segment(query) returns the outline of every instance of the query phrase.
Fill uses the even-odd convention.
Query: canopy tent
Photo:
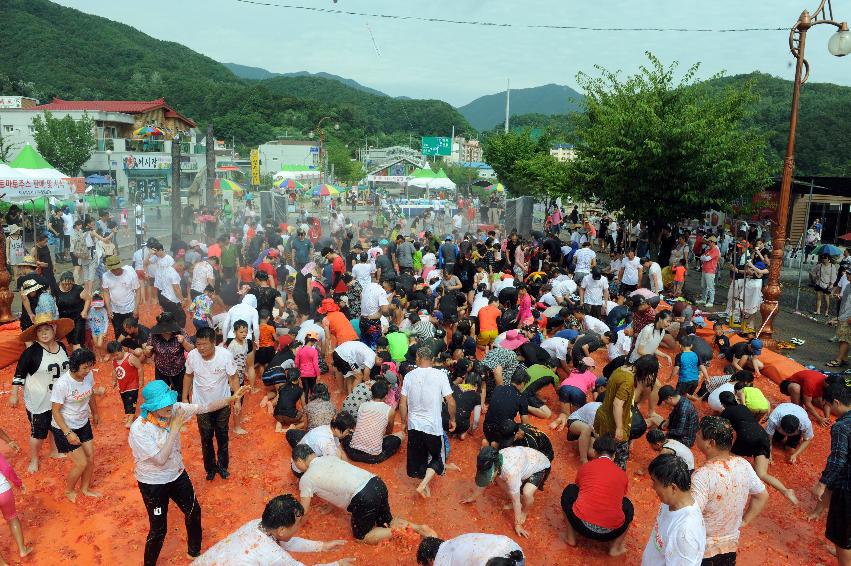
[[[419,179],[426,179],[435,178],[436,174],[432,170],[427,168],[425,169],[420,168],[415,170],[412,174],[412,177]]]
[[[23,202],[43,197],[51,197],[68,198],[73,193],[73,186],[64,175],[52,169],[29,169],[12,167],[0,163],[0,194],[6,202]]]
[[[19,153],[18,155],[9,165],[14,168],[33,169],[54,169],[52,165],[45,160],[38,151],[29,144],[26,144]]]
[[[429,180],[428,188],[432,190],[456,190],[457,187],[455,183],[448,178],[444,177],[445,178],[435,178]]]
[[[411,187],[428,189],[430,185],[429,185],[433,178],[423,177],[415,177],[407,182],[408,187]]]
[[[321,172],[318,170],[305,165],[281,165],[281,170],[273,175],[273,179],[276,181],[283,179],[288,179],[314,181],[319,179]]]

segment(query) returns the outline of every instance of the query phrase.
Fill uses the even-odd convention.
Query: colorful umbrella
[[[244,191],[242,187],[238,184],[230,180],[226,179],[216,179],[214,182],[214,191],[230,190],[237,193],[243,193]]]
[[[310,190],[310,194],[313,196],[336,196],[340,194],[339,190],[331,185],[328,184],[314,185]]]
[[[851,232],[850,232],[840,236],[839,235],[837,239],[846,241],[851,240]]]
[[[141,136],[156,136],[163,135],[163,131],[155,126],[143,126],[133,131],[134,135]]]
[[[303,184],[293,179],[284,178],[277,181],[274,184],[275,187],[281,189],[287,189],[291,190],[296,189],[303,189]]]
[[[841,249],[833,245],[829,244],[822,244],[813,250],[813,254],[817,256],[822,255],[827,255],[833,257],[839,256],[843,253]]]
[[[492,191],[501,192],[499,193],[504,192],[504,185],[500,183],[496,184],[492,184],[488,186],[483,189],[487,192],[494,192]]]

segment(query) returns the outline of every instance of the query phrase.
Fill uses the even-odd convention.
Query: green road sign
[[[434,156],[438,155],[443,156],[451,156],[451,139],[448,137],[422,137],[422,154],[426,156]]]

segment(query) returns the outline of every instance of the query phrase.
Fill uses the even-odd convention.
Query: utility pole
[[[505,112],[505,121],[504,130],[507,134],[509,130],[510,103],[510,79],[507,79],[506,101]]]
[[[180,182],[181,172],[181,157],[180,144],[177,138],[173,138],[171,142],[171,156],[172,162],[171,166],[172,180],[171,200],[170,204],[171,208],[171,214],[172,234],[181,235],[181,210],[182,212]]]
[[[215,178],[215,144],[212,125],[208,123],[206,135],[206,172],[207,170],[205,192],[204,197],[202,201],[204,205],[208,206],[212,204]]]

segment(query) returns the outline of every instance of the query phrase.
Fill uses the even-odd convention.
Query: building
[[[552,146],[550,150],[550,154],[558,160],[563,162],[573,160],[576,156],[576,152],[573,145],[567,144],[557,144]]]
[[[56,98],[51,103],[35,105],[24,99],[18,108],[0,108],[0,132],[12,146],[11,159],[27,144],[35,145],[33,119],[47,111],[57,118],[68,116],[76,120],[88,117],[93,120],[96,147],[91,157],[82,167],[83,176],[94,174],[109,175],[115,182],[117,196],[122,199],[136,199],[137,195],[148,203],[160,203],[162,189],[172,187],[171,170],[171,152],[173,143],[180,143],[182,158],[180,186],[187,189],[199,171],[205,168],[205,136],[197,131],[195,122],[179,113],[162,99],[146,101],[68,101]],[[158,135],[136,135],[136,131],[146,126],[158,129]],[[0,96],[0,100],[14,97]]]
[[[483,158],[483,148],[478,139],[467,140],[465,137],[457,136],[453,139],[451,154],[447,160],[451,162],[481,162]]]
[[[320,148],[318,141],[285,139],[266,142],[258,146],[260,161],[260,169],[261,175],[278,172],[284,170],[286,166],[296,166],[303,169],[319,169]]]
[[[39,101],[33,98],[20,96],[13,96],[5,95],[7,96],[0,95],[0,109],[28,109],[38,105]]]
[[[465,167],[477,169],[479,179],[496,182],[497,176],[492,167],[484,162],[476,161],[469,162],[463,161],[457,164],[463,167]]]

